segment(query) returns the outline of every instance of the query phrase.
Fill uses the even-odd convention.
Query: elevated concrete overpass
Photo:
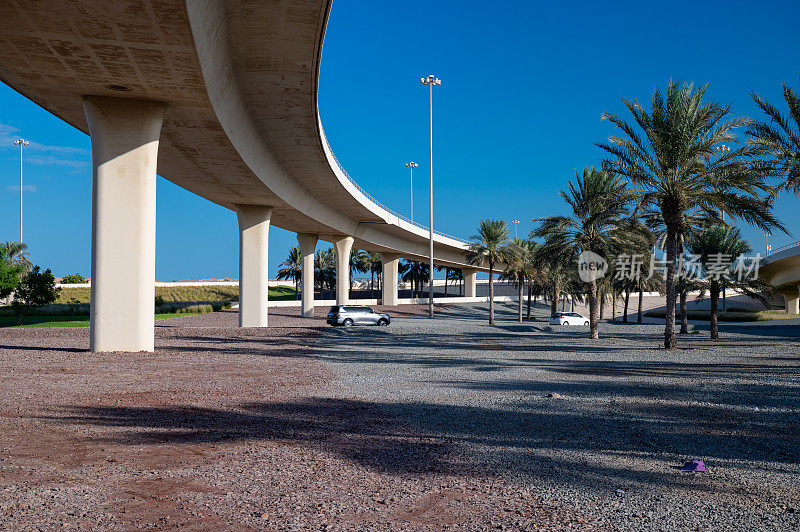
[[[800,314],[800,241],[778,248],[762,259],[758,275],[786,298],[786,312],[792,314]]]
[[[267,250],[269,226],[274,225],[297,233],[303,257],[303,286],[313,286],[313,252],[318,239],[332,242],[337,250],[338,301],[348,301],[348,259],[352,245],[383,254],[386,305],[397,301],[397,270],[399,257],[421,260],[428,255],[428,230],[376,202],[345,173],[330,149],[319,118],[317,92],[323,40],[331,4],[329,0],[68,0],[36,1],[9,0],[0,4],[4,28],[0,35],[0,80],[91,137],[93,165],[91,350],[153,350],[153,311],[155,268],[155,172],[186,189],[238,213],[240,236],[240,326],[267,326]],[[468,295],[473,295],[477,268],[465,264],[466,241],[436,233],[434,256],[438,264],[464,269]],[[303,291],[303,315],[313,315],[313,290]]]

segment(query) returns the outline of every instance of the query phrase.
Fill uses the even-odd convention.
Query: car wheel
[[[344,319],[343,326],[345,327],[349,327],[353,326],[354,323],[352,319],[346,319],[345,321]]]
[[[590,325],[589,321],[585,321],[587,322],[584,322],[584,326],[588,326]]]
[[[387,326],[388,324],[387,320],[383,319],[382,319],[378,321],[377,325],[380,326]]]

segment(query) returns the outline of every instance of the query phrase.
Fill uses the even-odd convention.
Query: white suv
[[[549,325],[563,325],[561,326],[578,325],[589,326],[589,319],[577,313],[571,312],[559,312],[554,314],[553,314],[549,321]]]

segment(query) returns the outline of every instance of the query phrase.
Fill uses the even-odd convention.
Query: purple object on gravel
[[[701,460],[692,460],[690,461],[686,461],[684,465],[681,469],[682,472],[705,472],[706,470],[704,462]]]

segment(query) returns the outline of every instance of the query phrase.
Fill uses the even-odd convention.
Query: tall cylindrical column
[[[272,207],[257,205],[240,205],[236,206],[240,237],[239,314],[239,327],[266,327],[268,323],[268,238]]]
[[[381,253],[382,269],[382,304],[393,306],[398,304],[398,285],[399,255],[391,253]]]
[[[90,96],[84,98],[83,103],[91,140],[93,172],[92,207],[91,303],[90,312],[90,351],[95,352],[126,351],[154,351],[156,168],[159,140],[166,105],[162,102]]]
[[[794,287],[787,290],[781,290],[780,292],[785,298],[785,310],[787,314],[791,314],[796,315],[800,314],[800,290]]]
[[[314,318],[314,258],[315,250],[318,240],[318,235],[297,233],[297,238],[301,254],[302,270],[301,293],[301,315],[304,317]]]
[[[336,297],[337,305],[345,305],[349,303],[349,291],[350,273],[349,268],[350,256],[354,239],[348,236],[339,239],[334,242],[334,246],[336,251],[336,266],[337,270],[336,285]]]
[[[465,287],[464,294],[465,297],[477,297],[477,269],[462,268],[462,274],[464,279],[464,283]]]

